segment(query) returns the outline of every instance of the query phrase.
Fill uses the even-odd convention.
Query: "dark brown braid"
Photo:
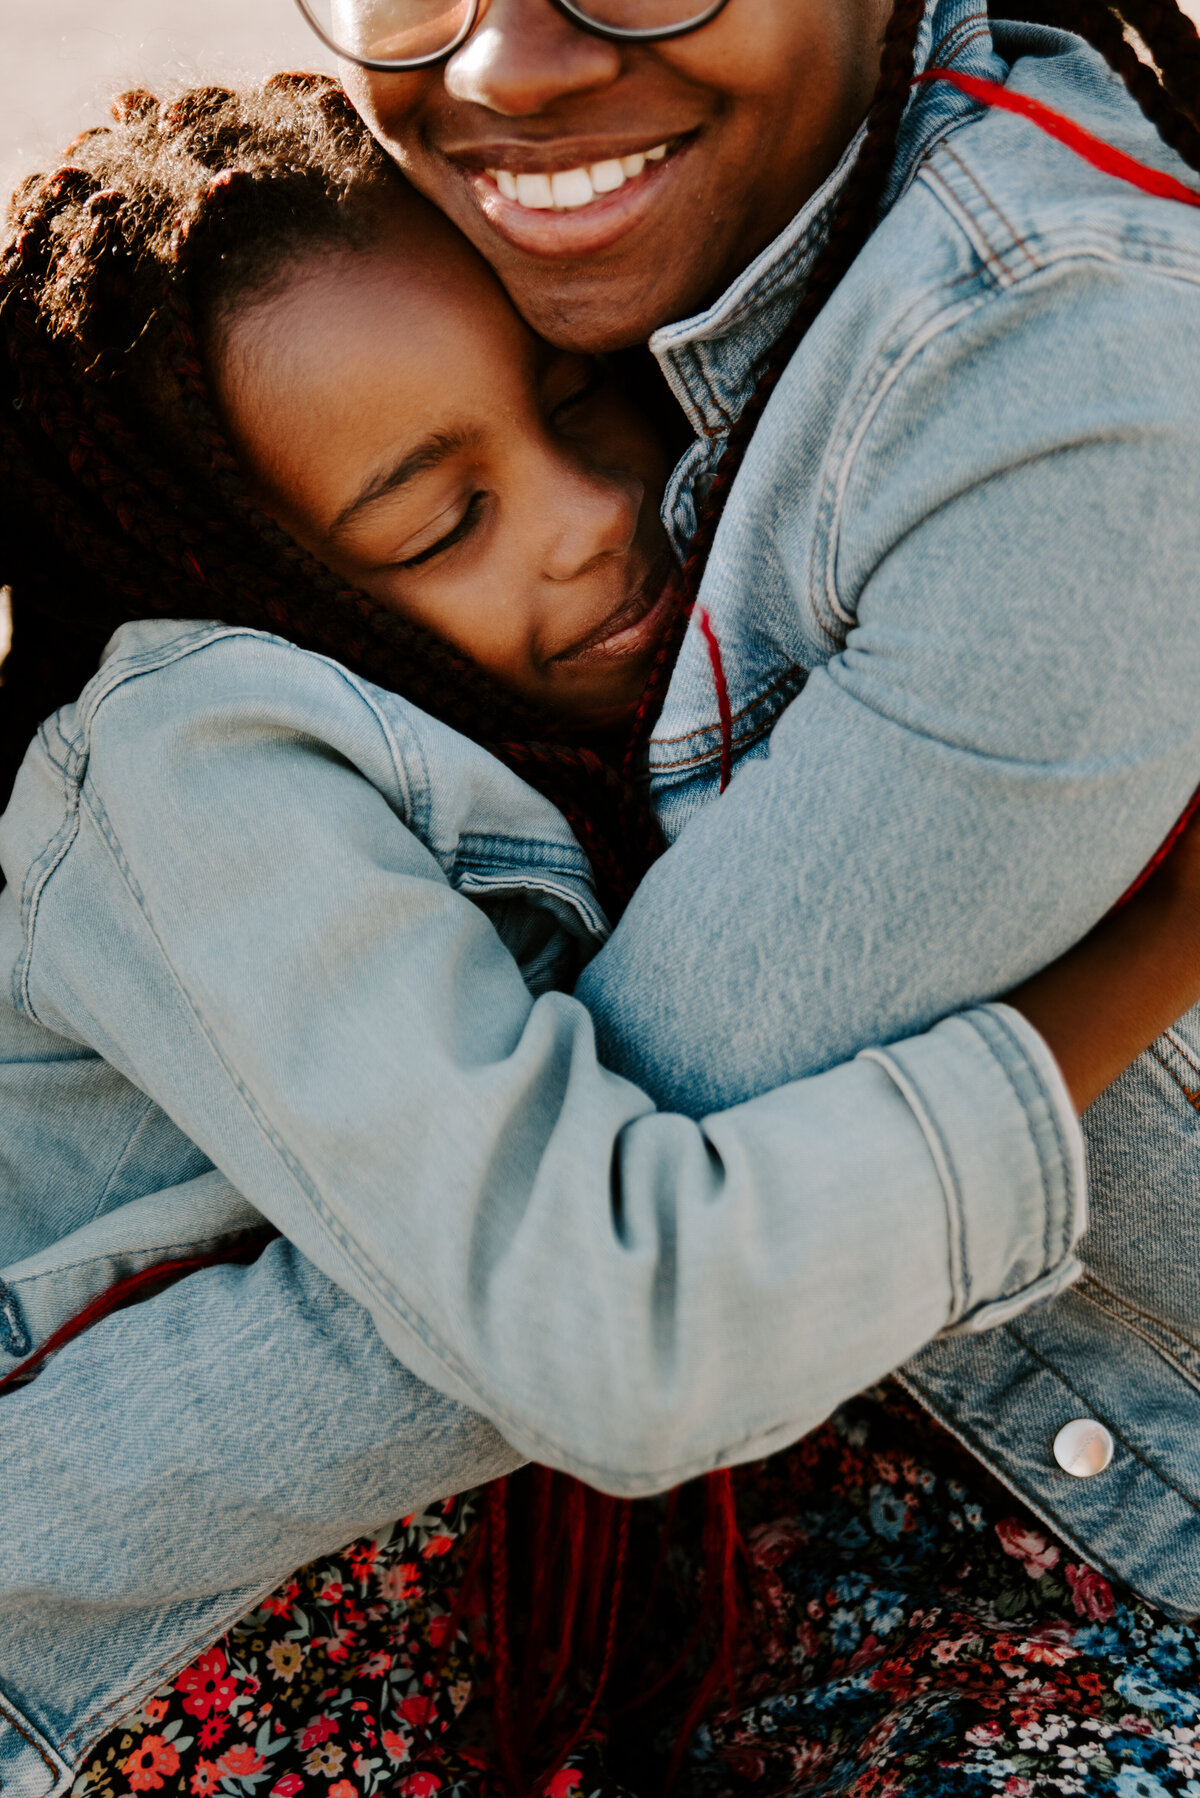
[[[333,84],[320,77],[279,78],[257,95],[195,89],[165,106],[139,90],[114,107],[115,127],[78,138],[53,176],[27,181],[12,205],[14,235],[0,262],[0,579],[14,588],[16,631],[0,709],[0,781],[5,787],[35,721],[78,691],[116,623],[149,614],[212,617],[270,627],[397,690],[491,748],[561,807],[593,861],[606,900],[617,911],[661,845],[647,808],[630,782],[661,700],[726,500],[763,410],[790,359],[876,225],[909,95],[924,0],[897,0],[887,28],[865,138],[797,310],[728,439],[675,590],[678,608],[620,766],[600,746],[565,742],[453,650],[341,583],[258,511],[245,491],[207,395],[199,324],[216,294],[250,281],[304,242],[354,240],[356,198],[395,178]],[[1013,0],[1021,16],[1076,31],[1107,58],[1162,136],[1191,167],[1200,167],[1200,38],[1171,0]],[[726,1613],[721,1639],[731,1639],[733,1504],[727,1474],[709,1478],[713,1534],[712,1592]],[[138,390],[146,369],[170,373],[177,428],[165,430],[160,393],[150,402]],[[1155,66],[1143,64],[1126,42],[1126,25],[1138,34]],[[506,1591],[502,1532],[492,1571]],[[611,1659],[617,1610],[613,1599],[604,1665]],[[576,1590],[588,1557],[572,1552]]]
[[[26,182],[12,206],[13,233],[0,261],[0,306],[5,352],[0,369],[0,580],[14,589],[14,652],[6,673],[0,734],[8,781],[37,720],[76,692],[117,624],[143,615],[210,617],[272,629],[388,685],[493,749],[561,807],[594,865],[603,898],[615,916],[661,844],[646,803],[600,746],[571,741],[445,643],[348,586],[310,556],[253,504],[212,407],[201,346],[206,319],[238,292],[268,280],[303,246],[360,241],[374,196],[400,180],[333,82],[323,77],[278,78],[258,92],[191,89],[164,105],[140,90],[117,101],[112,129],[84,134],[51,177]]]

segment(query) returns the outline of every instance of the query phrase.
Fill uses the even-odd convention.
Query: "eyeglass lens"
[[[440,56],[460,42],[475,11],[471,0],[303,0],[303,5],[326,38],[350,57],[371,62],[410,64]],[[571,10],[595,25],[621,32],[670,31],[693,22],[709,10],[710,0],[576,0]]]

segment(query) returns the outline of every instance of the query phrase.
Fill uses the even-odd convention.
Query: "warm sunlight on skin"
[[[413,182],[454,220],[492,264],[527,320],[551,340],[594,351],[643,343],[655,327],[705,307],[779,233],[837,163],[870,105],[891,0],[731,0],[719,17],[690,35],[659,43],[617,46],[579,28],[546,0],[490,0],[472,37],[442,65],[407,73],[370,73],[344,64],[342,74],[355,105]],[[562,206],[551,197],[557,175]]]
[[[668,467],[661,446],[644,420],[591,359],[553,349],[528,331],[483,261],[445,220],[414,196],[388,203],[367,247],[319,250],[304,257],[265,293],[239,301],[218,328],[212,350],[214,380],[229,434],[265,509],[321,560],[364,590],[447,640],[527,700],[590,727],[616,723],[634,707],[643,691],[666,611],[660,597],[669,562],[658,510]]]

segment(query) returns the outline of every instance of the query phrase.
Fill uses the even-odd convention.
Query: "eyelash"
[[[605,381],[605,371],[598,363],[593,369],[589,377],[578,390],[571,394],[556,407],[553,416],[556,419],[562,414],[590,399],[601,390]]]
[[[440,539],[413,556],[395,564],[399,569],[409,569],[421,566],[465,539],[475,527],[486,495],[477,491],[472,497],[462,517],[455,526]]]

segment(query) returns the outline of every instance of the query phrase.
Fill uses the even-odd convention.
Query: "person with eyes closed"
[[[1158,854],[1195,787],[1191,608],[1194,349],[1186,172],[1192,34],[1171,7],[1124,8],[1159,73],[1140,74],[1105,9],[1047,4],[1036,21],[985,20],[964,5],[782,6],[662,9],[498,0],[453,12],[453,34],[404,68],[323,24],[346,58],[348,92],[414,180],[464,228],[542,335],[579,351],[652,343],[696,434],[667,490],[666,520],[690,567],[637,735],[609,773],[644,772],[671,848],[580,982],[610,1063],[685,1116],[744,1099],[1012,984],[1086,930]],[[1004,1559],[974,1556],[967,1610],[1029,1621],[1028,1658],[1048,1665],[1033,1619],[1049,1617],[1067,1659],[1096,1649],[1089,1622],[1161,1671],[1192,1642],[1165,1618],[1195,1611],[1187,1382],[1165,1340],[1190,1340],[1195,1310],[1175,1199],[1190,1178],[1184,1120],[1194,1048],[1186,1019],[1090,1119],[1099,1205],[1085,1290],[990,1333],[931,1343],[902,1377],[1041,1517],[1001,1515],[981,1473],[972,1504],[936,1520],[943,1545],[970,1514],[1037,1590],[1011,1589]],[[891,1392],[862,1402],[811,1447],[820,1468],[865,1443],[862,1516],[827,1478],[815,1561],[790,1561],[815,1629],[840,1545],[867,1536],[842,1604],[864,1596],[862,1615],[830,1623],[830,1651],[888,1655],[873,1547],[917,1534],[918,1493],[963,1485],[963,1462]],[[405,1338],[407,1358],[517,1432],[572,1414],[614,1426],[580,1364],[520,1348],[519,1333],[489,1327],[451,1371],[427,1342]],[[950,1763],[944,1737],[910,1736],[913,1777],[988,1777],[1005,1724],[961,1713]],[[898,1207],[895,1227],[857,1230],[854,1270],[884,1327],[901,1285],[862,1258],[911,1248],[915,1214]],[[1054,1683],[1056,1711],[1084,1732],[1088,1704],[1150,1703],[1105,1661],[1076,1692]],[[795,1768],[855,1754],[868,1729],[839,1722],[788,1738]],[[1185,1777],[1144,1711],[1123,1769],[1162,1785]],[[461,1354],[462,1307],[437,1286],[435,1252],[414,1266],[423,1324],[436,1316]],[[832,1380],[854,1387],[859,1333],[830,1330]],[[731,1766],[765,1753],[750,1719],[723,1721]],[[1098,44],[1169,142],[1164,151],[1082,38]],[[901,1502],[880,1495],[919,1436],[925,1456]],[[904,1613],[914,1620],[953,1594],[932,1579]],[[625,1459],[643,1470],[657,1460],[648,1434]],[[984,1656],[979,1677],[1005,1690],[1006,1670]],[[806,1393],[816,1419],[832,1402],[824,1388]],[[844,1305],[846,1288],[824,1280],[823,1302]],[[905,1667],[913,1693],[936,1674]],[[952,1181],[971,1158],[942,1159]]]

